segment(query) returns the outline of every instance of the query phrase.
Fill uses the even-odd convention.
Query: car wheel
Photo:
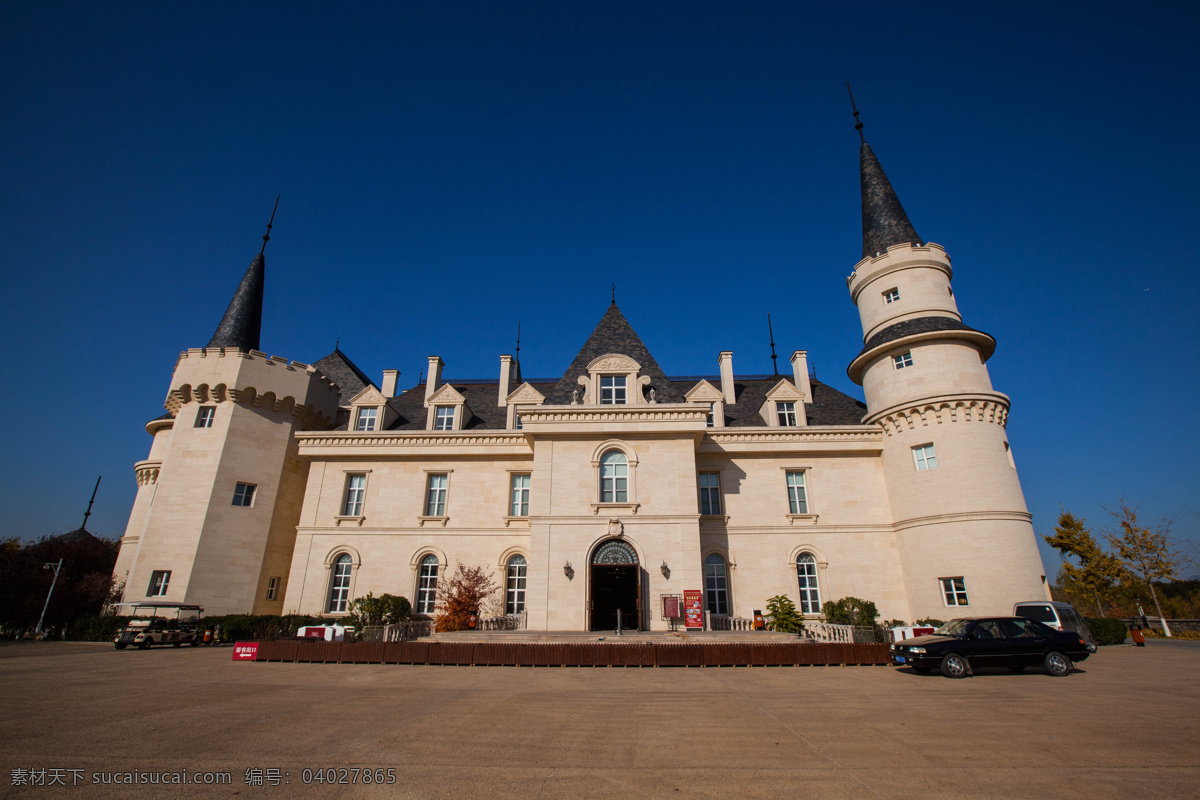
[[[962,678],[966,676],[968,671],[968,665],[966,659],[957,654],[952,653],[945,656],[942,661],[940,667],[942,674],[949,678]]]
[[[1057,677],[1065,676],[1069,674],[1072,666],[1070,659],[1063,654],[1056,651],[1053,651],[1046,654],[1043,663],[1044,670],[1049,675]]]
[[[117,650],[121,650],[126,649],[128,643],[121,642],[117,642],[113,644]]]
[[[151,638],[147,638],[137,644],[138,648],[144,650],[150,648],[154,642]]]

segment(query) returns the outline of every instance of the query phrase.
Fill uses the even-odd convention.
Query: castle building
[[[436,586],[459,563],[493,570],[504,593],[494,612],[518,614],[531,630],[612,630],[619,614],[626,628],[666,629],[661,599],[699,589],[709,615],[749,616],[773,595],[787,595],[810,617],[828,600],[852,596],[874,601],[885,620],[1009,613],[1015,601],[1048,596],[1042,564],[1005,431],[1010,400],[992,387],[986,365],[996,341],[963,321],[955,302],[948,253],[918,236],[869,145],[860,146],[863,251],[846,282],[862,323],[863,346],[846,371],[865,393],[865,404],[814,379],[804,350],[794,351],[788,376],[737,375],[731,352],[720,352],[711,377],[668,377],[614,301],[562,375],[552,380],[523,380],[519,360],[500,354],[496,381],[450,380],[441,357],[429,355],[426,379],[400,392],[397,370],[385,370],[377,384],[339,350],[309,364],[266,355],[259,348],[266,257],[255,257],[208,346],[183,351],[175,366],[162,416],[146,426],[153,439],[148,458],[134,465],[139,488],[115,570],[128,602],[150,597],[204,605],[208,613],[344,614],[350,601],[371,592],[404,595],[418,614],[433,614]]]

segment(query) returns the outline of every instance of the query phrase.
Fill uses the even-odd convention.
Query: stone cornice
[[[894,522],[894,528],[898,531],[910,528],[938,524],[955,523],[975,521],[1006,520],[1031,523],[1032,515],[1026,511],[983,511],[977,512],[958,513],[935,515],[907,519]]]
[[[882,429],[885,435],[890,436],[932,425],[959,422],[987,422],[1006,427],[1009,408],[1009,398],[1001,393],[981,393],[967,395],[939,396],[925,399],[917,403],[908,403],[892,407],[866,417],[867,421],[877,423]]]
[[[316,455],[318,449],[343,451],[350,450],[384,450],[389,452],[405,449],[451,448],[455,449],[472,448],[493,448],[504,447],[517,448],[523,453],[532,452],[523,431],[501,431],[471,432],[439,431],[433,432],[419,431],[354,432],[339,431],[335,432],[298,432],[294,435],[298,439],[301,454]]]
[[[710,429],[705,438],[719,444],[756,442],[769,443],[818,442],[882,442],[882,431],[878,425],[871,424],[858,426],[811,426],[795,428],[777,428],[759,427],[726,429],[718,433]]]
[[[689,403],[675,403],[669,404],[645,403],[624,405],[602,405],[536,406],[524,409],[521,414],[523,429],[526,434],[549,433],[589,433],[601,429],[614,430],[627,428],[630,432],[647,433],[657,432],[668,433],[690,432],[698,435],[705,430],[709,406]]]

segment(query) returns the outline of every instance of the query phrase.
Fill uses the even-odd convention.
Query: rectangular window
[[[898,301],[900,296],[898,288],[892,288],[883,293],[884,301],[888,304]]]
[[[160,597],[166,595],[171,574],[171,571],[153,571],[147,593],[147,597]]]
[[[711,428],[715,427],[715,404],[710,406],[706,420],[706,427]]]
[[[928,444],[912,448],[916,469],[919,471],[937,469],[937,461],[934,450],[934,445]]]
[[[626,385],[626,376],[601,376],[600,383],[600,404],[627,404]]]
[[[953,607],[969,605],[963,577],[941,578],[940,581],[946,606]]]
[[[804,471],[788,471],[786,474],[790,514],[808,514]]]
[[[354,431],[374,431],[376,424],[378,413],[378,408],[359,408]]]
[[[453,430],[454,422],[455,408],[451,406],[440,406],[436,408],[435,423],[435,430],[442,430],[444,431]]]
[[[782,427],[793,427],[797,426],[797,420],[795,406],[795,402],[777,402],[776,405],[779,425]]]
[[[344,516],[362,516],[366,479],[366,475],[350,475],[348,481],[346,495],[343,511]]]
[[[513,474],[511,481],[511,516],[518,517],[525,517],[529,515],[530,482],[530,475]]]
[[[698,475],[701,515],[721,515],[721,505],[719,473],[715,472],[703,472]]]
[[[439,565],[437,558],[433,556],[426,556],[422,561],[420,568],[417,596],[417,614],[431,615],[435,610]]]
[[[519,413],[514,413],[515,429],[519,430],[523,428],[523,423],[521,417]]]
[[[280,582],[280,577],[271,577],[269,580],[266,595],[266,600],[271,601],[276,599]]]
[[[211,428],[215,416],[216,408],[212,406],[204,406],[199,408],[194,427],[199,428]]]
[[[431,474],[429,478],[429,485],[426,508],[426,516],[435,517],[445,516],[445,510],[448,482],[448,476],[444,474]]]
[[[251,507],[256,489],[256,485],[241,483],[237,483],[232,503],[233,506]]]
[[[894,368],[897,370],[913,366],[913,361],[912,356],[910,351],[893,356],[893,360]]]

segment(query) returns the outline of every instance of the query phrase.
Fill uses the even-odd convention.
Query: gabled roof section
[[[521,384],[519,387],[507,396],[506,400],[508,404],[528,404],[539,405],[545,402],[546,397],[531,384],[526,382]]]
[[[919,245],[922,241],[912,225],[887,177],[869,145],[864,142],[860,148],[860,163],[863,247],[862,257],[867,258],[879,253],[884,253],[893,245],[908,243]]]
[[[256,255],[243,277],[207,347],[221,347],[247,352],[260,349],[260,339],[265,277],[265,256],[261,253]]]
[[[339,387],[339,406],[348,407],[356,395],[368,386],[374,386],[373,382],[339,349],[335,348],[334,352],[312,364]]]
[[[682,396],[676,387],[672,386],[655,360],[614,302],[601,319],[567,370],[546,399],[549,404],[564,405],[571,403],[572,391],[578,388],[578,378],[588,374],[588,365],[601,356],[608,354],[621,354],[633,359],[641,365],[640,375],[649,376],[659,403],[682,403]]]
[[[724,401],[724,396],[722,392],[706,380],[702,379],[684,395],[686,401],[691,402],[707,402]]]
[[[774,400],[795,401],[809,399],[788,380],[782,379],[772,388],[766,393],[765,400]]]
[[[373,386],[367,386],[350,400],[350,405],[385,405],[386,399],[381,392]]]
[[[465,403],[465,396],[459,392],[451,385],[448,382],[438,389],[429,399],[429,405],[451,405]]]

